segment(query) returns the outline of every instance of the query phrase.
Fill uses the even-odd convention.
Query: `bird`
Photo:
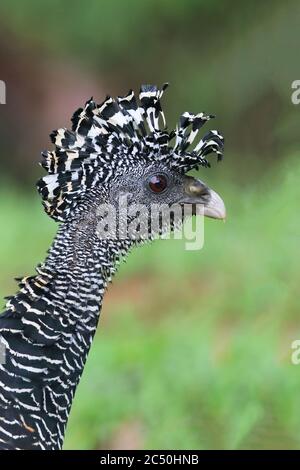
[[[37,189],[47,214],[59,224],[56,235],[43,263],[37,265],[35,275],[17,279],[20,288],[16,294],[7,298],[5,310],[0,316],[0,343],[4,352],[0,365],[0,449],[62,450],[68,418],[77,386],[80,380],[99,320],[103,296],[120,263],[132,249],[161,236],[168,230],[178,229],[185,219],[183,211],[178,220],[172,215],[169,222],[160,216],[154,231],[150,225],[150,209],[154,206],[158,209],[176,204],[181,208],[190,207],[190,215],[198,214],[197,207],[202,206],[202,215],[224,220],[226,212],[222,198],[201,180],[187,174],[192,170],[209,167],[208,154],[215,154],[218,161],[223,157],[224,138],[217,130],[211,130],[197,140],[198,131],[214,116],[202,113],[183,112],[175,129],[168,130],[161,102],[168,83],[160,87],[153,85],[142,85],[138,94],[131,90],[125,96],[113,98],[108,95],[100,105],[91,98],[73,114],[71,129],[62,128],[50,133],[53,149],[42,153],[41,165],[48,173],[37,182]],[[138,214],[129,211],[135,205],[148,209],[144,224],[134,222]],[[114,229],[122,223],[126,226],[132,222],[136,229],[121,235]],[[110,208],[116,217],[116,223],[106,218]],[[119,202],[126,199],[126,208]]]

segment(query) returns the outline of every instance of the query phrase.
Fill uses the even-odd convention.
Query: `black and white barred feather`
[[[223,146],[223,137],[215,130],[209,131],[195,146],[191,148],[201,127],[214,116],[201,113],[197,114],[183,113],[175,130],[168,132],[160,101],[167,84],[160,90],[156,86],[142,85],[138,101],[132,89],[125,97],[112,98],[108,97],[98,106],[91,98],[83,108],[76,111],[72,119],[73,125],[72,130],[60,129],[51,134],[52,141],[55,145],[55,150],[43,153],[42,165],[50,174],[39,181],[38,186],[47,213],[56,220],[64,221],[90,189],[109,180],[120,167],[131,167],[141,159],[152,161],[162,161],[184,173],[200,166],[209,166],[206,156],[210,153],[215,152],[220,160],[222,156]]]
[[[142,86],[138,101],[131,90],[125,97],[115,99],[108,97],[98,106],[92,99],[73,115],[73,130],[59,129],[50,135],[56,149],[43,153],[42,165],[49,173],[37,183],[47,213],[57,221],[63,222],[44,263],[36,269],[37,275],[20,280],[20,291],[8,300],[5,311],[0,318],[0,340],[6,351],[6,358],[0,365],[0,449],[60,449],[74,394],[82,373],[87,355],[96,330],[104,291],[113,274],[120,259],[129,251],[131,244],[129,240],[100,240],[96,235],[95,220],[89,215],[95,210],[101,188],[121,172],[134,166],[140,159],[147,162],[160,161],[183,173],[201,165],[208,166],[207,155],[213,151],[221,159],[224,139],[217,131],[210,131],[192,147],[198,131],[213,116],[202,114],[183,113],[176,129],[168,132],[160,101],[166,85],[160,90],[154,86]]]

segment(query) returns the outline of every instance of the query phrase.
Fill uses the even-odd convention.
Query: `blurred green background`
[[[70,2],[26,0],[22,2],[11,0],[0,3],[0,78],[7,84],[7,105],[0,105],[0,152],[2,164],[0,178],[0,293],[2,297],[16,291],[14,276],[32,273],[35,265],[43,259],[57,227],[43,212],[33,184],[42,172],[38,166],[39,152],[49,146],[48,134],[53,129],[69,125],[71,114],[92,95],[99,103],[107,93],[115,95],[125,94],[129,88],[138,89],[141,83],[172,83],[163,100],[169,125],[173,126],[182,111],[205,111],[218,115],[214,125],[226,136],[225,162],[200,172],[202,178],[224,196],[228,212],[227,222],[205,221],[205,247],[199,252],[185,251],[183,241],[159,241],[135,251],[121,268],[104,301],[101,323],[76,396],[68,427],[65,449],[173,449],[300,448],[300,367],[291,364],[291,341],[300,338],[299,298],[300,187],[299,108],[291,103],[291,83],[299,78],[299,34],[300,4],[296,1],[265,1],[239,2],[235,0],[148,0]]]

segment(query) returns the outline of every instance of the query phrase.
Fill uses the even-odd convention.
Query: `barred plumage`
[[[50,174],[38,182],[38,189],[42,197],[47,213],[56,220],[63,221],[89,189],[108,181],[117,166],[131,166],[142,159],[149,161],[159,161],[184,173],[200,166],[210,166],[205,156],[214,151],[221,159],[223,147],[223,137],[216,131],[209,131],[192,150],[187,151],[194,141],[200,128],[213,117],[212,115],[184,113],[180,118],[178,127],[169,133],[165,127],[165,118],[161,107],[160,100],[167,85],[160,90],[150,84],[141,87],[139,104],[132,90],[124,97],[115,99],[108,97],[98,107],[91,98],[82,109],[77,110],[72,118],[73,126],[72,130],[60,129],[51,133],[51,138],[56,147],[54,151],[44,152],[42,165]],[[160,117],[164,128],[160,129]],[[174,145],[170,145],[175,136],[176,138]]]
[[[137,240],[100,239],[97,235],[97,210],[100,203],[109,200],[110,194],[119,189],[121,180],[130,172],[137,181],[152,168],[162,169],[177,180],[178,191],[182,189],[186,172],[200,166],[210,166],[206,158],[209,152],[215,152],[220,160],[222,155],[223,137],[216,131],[211,131],[191,148],[199,130],[213,115],[183,113],[175,131],[168,132],[160,102],[166,85],[161,90],[152,85],[142,86],[138,102],[132,90],[124,97],[113,98],[108,97],[98,106],[92,99],[72,117],[73,130],[59,129],[50,135],[55,147],[53,151],[43,153],[42,165],[49,173],[38,182],[38,189],[47,213],[56,220],[62,222],[52,246],[44,263],[36,268],[36,275],[20,279],[19,292],[8,300],[5,311],[0,318],[0,338],[6,349],[6,361],[0,365],[0,449],[61,449],[67,421],[72,402],[97,325],[104,291],[122,257],[127,254],[131,247],[138,244]],[[206,191],[204,202],[209,205],[209,197]]]

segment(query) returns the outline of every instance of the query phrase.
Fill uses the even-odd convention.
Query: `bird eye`
[[[160,193],[166,189],[167,185],[167,179],[164,175],[158,174],[159,175],[154,175],[150,177],[149,182],[149,186],[152,191],[156,193]]]

